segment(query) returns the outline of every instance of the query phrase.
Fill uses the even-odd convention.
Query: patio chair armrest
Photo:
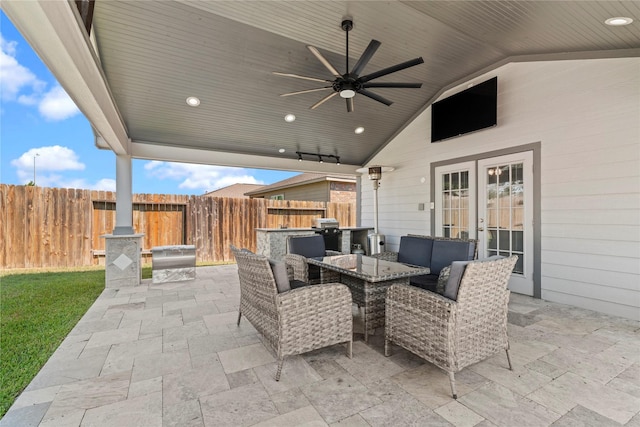
[[[436,293],[413,286],[412,285],[393,285],[387,290],[386,301],[386,305],[387,325],[392,325],[398,321],[397,317],[412,317],[419,320],[418,324],[427,328],[429,325],[446,328],[450,323],[456,311],[456,302]],[[406,319],[400,319],[406,323]]]
[[[372,257],[380,259],[387,261],[390,261],[397,262],[398,258],[398,252],[394,252],[387,251],[379,253],[370,255]]]
[[[284,261],[287,268],[287,273],[290,280],[296,280],[304,282],[308,282],[308,265],[304,256],[295,254],[286,254],[284,257]]]
[[[329,283],[302,287],[278,295],[277,300],[283,345],[282,351],[284,355],[289,354],[289,350],[294,347],[298,353],[290,353],[295,354],[313,349],[323,345],[350,341],[352,337],[352,299],[350,290],[344,284],[336,283]]]
[[[326,250],[325,252],[325,256],[331,256],[344,255],[344,253],[339,251],[330,250]]]

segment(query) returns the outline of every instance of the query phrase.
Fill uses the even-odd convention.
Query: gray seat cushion
[[[310,284],[309,283],[297,280],[292,280],[291,279],[290,284],[291,289],[295,289],[300,288],[306,286],[310,286]]]
[[[436,291],[436,287],[438,279],[437,275],[430,274],[428,275],[414,276],[410,278],[410,285],[414,286],[431,291]]]
[[[402,236],[400,242],[398,254],[398,262],[414,265],[429,267],[432,255],[433,244],[434,240],[425,238],[410,236]]]

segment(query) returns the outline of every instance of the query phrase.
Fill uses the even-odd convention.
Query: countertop
[[[270,232],[279,232],[300,231],[316,231],[322,229],[318,228],[309,227],[307,228],[256,228],[255,231]],[[373,230],[373,227],[339,227],[340,230],[358,231],[361,230]]]

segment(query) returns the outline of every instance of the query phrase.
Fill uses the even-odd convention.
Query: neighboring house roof
[[[251,191],[255,191],[266,186],[259,184],[250,184],[236,183],[222,188],[205,193],[203,196],[214,197],[246,198],[249,198],[244,194]]]
[[[332,175],[316,173],[304,173],[281,181],[253,190],[247,192],[245,196],[253,196],[265,193],[314,183],[326,181],[351,182],[356,183],[356,179],[355,176],[349,175]]]

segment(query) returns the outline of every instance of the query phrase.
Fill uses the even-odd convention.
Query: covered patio
[[[113,281],[3,418],[0,426],[40,426],[401,425],[507,426],[588,425],[640,425],[639,220],[639,88],[638,3],[628,1],[596,2],[180,2],[6,1],[2,7],[95,128],[95,146],[114,151],[117,182],[116,236],[138,239],[131,221],[131,160],[137,159],[346,174],[371,165],[394,166],[394,174],[385,175],[380,210],[381,232],[388,236],[387,248],[395,250],[405,234],[443,235],[449,222],[441,219],[444,189],[437,189],[445,176],[485,177],[498,170],[528,170],[525,220],[526,292],[511,295],[509,329],[514,371],[509,371],[503,354],[467,368],[458,375],[459,400],[451,399],[447,374],[396,346],[386,359],[381,329],[365,345],[355,308],[354,358],[348,359],[339,345],[286,359],[280,383],[273,380],[277,362],[247,321],[236,327],[239,289],[236,265],[198,268],[196,281],[160,284],[140,283],[138,271],[118,284]],[[307,45],[319,49],[328,63],[355,62],[375,36],[385,45],[369,64],[373,72],[421,55],[427,63],[401,71],[397,83],[422,82],[421,89],[389,91],[394,107],[358,95],[354,112],[339,96],[316,109],[318,98],[307,97],[309,77],[328,82],[327,67]],[[498,76],[497,125],[434,145],[431,137],[432,103]],[[467,201],[465,232],[487,250],[489,235],[482,221],[487,203]],[[358,179],[358,222],[365,227],[378,222],[371,181]],[[139,248],[116,244],[112,266],[136,264]],[[356,22],[349,54],[339,22],[347,15]],[[633,15],[637,23],[616,29],[605,27],[607,17]],[[480,198],[487,187],[478,183],[464,190]],[[334,161],[299,161],[301,152]],[[507,181],[509,191],[522,188],[523,178]],[[284,122],[285,115],[296,112],[296,122]],[[200,96],[197,107],[186,100]],[[301,96],[280,96],[298,90]]]
[[[512,293],[509,309],[509,334],[514,371],[509,371],[504,353],[465,369],[458,374],[459,400],[452,400],[446,373],[396,346],[389,358],[383,356],[384,340],[381,328],[364,344],[355,306],[353,359],[348,359],[341,344],[286,359],[280,383],[273,380],[277,361],[262,343],[260,337],[245,319],[236,327],[239,287],[236,265],[197,267],[197,280],[153,285],[149,278],[137,286],[105,290],[0,422],[0,426],[222,426],[375,425],[510,426],[613,426],[617,425],[640,426],[640,323]]]

